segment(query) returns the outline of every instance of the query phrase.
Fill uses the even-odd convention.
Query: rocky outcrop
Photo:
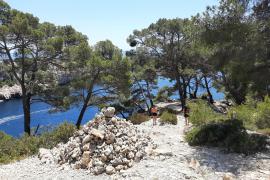
[[[103,173],[106,173],[110,175],[122,170],[132,167],[134,163],[138,162],[146,155],[149,148],[155,148],[149,136],[145,135],[143,132],[138,130],[132,123],[128,122],[124,119],[114,116],[115,109],[111,107],[102,109],[101,113],[97,114],[93,120],[84,125],[82,129],[76,131],[66,144],[59,144],[58,146],[51,150],[40,149],[39,156],[42,162],[47,163],[55,162],[61,165],[69,165],[75,169],[87,169],[96,175]]]
[[[14,85],[10,87],[11,86],[4,85],[6,86],[1,87],[0,90],[0,99],[4,100],[8,100],[14,97],[20,97],[22,95],[22,91],[20,86],[18,85]]]

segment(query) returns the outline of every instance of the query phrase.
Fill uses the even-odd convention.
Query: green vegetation
[[[165,87],[160,88],[158,92],[157,93],[157,94],[154,100],[157,102],[166,102],[170,100],[170,96],[173,94],[174,88],[172,88],[167,86],[163,86]]]
[[[131,114],[133,109],[139,109],[144,112],[146,107],[149,114],[154,101],[167,101],[172,92],[177,91],[183,108],[188,103],[191,108],[190,120],[195,127],[187,136],[188,142],[192,145],[207,145],[224,147],[230,151],[249,153],[265,148],[263,138],[247,134],[245,128],[269,134],[270,122],[270,60],[270,12],[270,5],[268,0],[220,0],[218,5],[209,7],[202,13],[192,17],[183,19],[179,18],[170,19],[162,18],[141,30],[134,30],[127,40],[134,49],[130,50],[124,57],[122,50],[117,47],[109,40],[101,41],[90,47],[87,37],[70,26],[58,26],[47,22],[41,23],[38,18],[31,14],[12,9],[8,4],[0,0],[0,62],[1,74],[5,79],[0,85],[15,83],[21,86],[24,117],[24,132],[31,136],[31,105],[35,100],[34,96],[64,111],[73,105],[82,105],[76,124],[78,129],[88,107],[112,104],[116,105],[119,112],[123,114],[127,113]],[[65,132],[65,128],[49,133],[45,133],[39,137],[23,136],[19,141],[1,133],[2,162],[8,161],[10,157],[20,157],[37,152],[37,147],[51,147],[61,140],[65,140],[67,133],[71,133],[73,129]],[[212,86],[224,93],[227,99],[232,100],[237,105],[231,109],[228,115],[230,120],[224,115],[218,114],[212,110],[213,98],[210,90]],[[166,77],[174,84],[172,88],[165,87],[159,90],[156,99],[151,91],[156,88],[158,76]],[[177,124],[177,119],[173,113],[165,111],[160,118],[163,123]],[[138,124],[149,119],[145,114],[134,114],[129,118],[133,123]],[[205,90],[201,98],[209,102],[201,100],[188,102],[188,98],[196,99],[199,87]],[[252,97],[247,96],[252,93]]]
[[[209,122],[213,122],[222,120],[226,118],[226,116],[222,114],[216,112],[212,109],[207,101],[198,99],[198,100],[189,101],[188,104],[188,105],[190,108],[190,113],[189,120],[193,125],[198,126],[209,123]]]
[[[160,123],[163,124],[170,124],[177,125],[177,116],[174,114],[167,111],[164,111],[160,117]]]
[[[248,134],[245,129],[242,122],[238,120],[234,119],[232,120],[228,120],[217,122],[212,122],[194,128],[186,135],[186,139],[189,144],[193,146],[201,146],[203,145],[216,147],[220,147],[230,152],[234,152],[248,154],[255,153],[259,151],[262,151],[266,149],[267,141],[267,137],[262,135],[254,134]]]
[[[69,137],[71,137],[77,128],[74,125],[66,123],[61,124],[61,125],[50,132],[43,133],[42,135],[38,136],[30,136],[26,134],[21,137],[22,138],[16,139],[2,132],[0,132],[0,164],[2,163],[6,163],[24,158],[28,156],[36,154],[38,152],[39,148],[51,148],[55,147],[58,143],[62,142],[64,143],[68,141]]]
[[[244,125],[247,129],[254,130],[258,130],[262,132],[266,132],[268,131],[266,130],[270,128],[270,97],[266,96],[263,101],[253,102],[255,101],[248,101],[246,102],[248,103],[237,106],[231,108],[229,114],[229,116],[234,116],[238,119],[242,121],[243,121]]]
[[[130,118],[129,116],[129,119],[133,124],[140,124],[149,120],[150,119],[149,116],[142,113],[137,113],[133,114]]]

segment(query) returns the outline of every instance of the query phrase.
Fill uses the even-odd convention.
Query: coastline
[[[0,102],[4,101],[5,100],[9,100],[13,98],[16,98],[21,97],[22,93],[21,87],[20,86],[15,84],[16,85],[10,86],[8,86],[6,85],[0,88]]]

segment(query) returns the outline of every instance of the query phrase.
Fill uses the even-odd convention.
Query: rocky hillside
[[[113,167],[115,174],[110,175],[106,174],[106,168],[103,169],[102,174],[96,176],[94,171],[87,169],[77,169],[70,163],[59,163],[60,161],[47,162],[43,159],[42,161],[36,156],[14,163],[0,166],[0,179],[88,179],[156,179],[168,180],[177,179],[205,179],[209,180],[224,179],[255,179],[269,180],[270,176],[270,152],[256,154],[251,156],[246,156],[238,154],[226,154],[218,149],[197,147],[190,147],[184,140],[184,121],[182,116],[178,116],[178,125],[172,125],[156,126],[152,127],[151,121],[136,126],[132,125],[132,128],[137,129],[138,132],[142,132],[144,137],[151,137],[147,141],[151,144],[156,144],[156,148],[146,148],[145,155],[141,157],[140,161],[134,161],[131,166],[119,170],[112,164],[111,160],[105,162],[106,167]],[[81,162],[82,154],[76,161],[68,156],[65,162]],[[107,148],[101,147],[101,154],[106,153],[102,149]],[[130,154],[124,153],[124,154],[118,153],[122,156]],[[112,157],[117,156],[117,153],[113,153]],[[67,145],[61,145],[58,147],[67,147]],[[125,158],[130,161],[133,158]],[[115,142],[119,141],[116,136]],[[95,157],[99,159],[103,157]],[[110,143],[105,145],[110,146]],[[104,142],[106,139],[104,135]]]

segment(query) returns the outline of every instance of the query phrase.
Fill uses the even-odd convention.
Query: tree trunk
[[[151,94],[149,85],[148,81],[145,81],[147,85],[147,90],[148,96],[150,103],[151,107],[155,106],[154,105]]]
[[[92,89],[93,86],[91,86],[88,91],[87,94],[88,92],[86,99],[84,101],[83,106],[81,110],[78,118],[76,124],[77,129],[79,129],[83,118],[85,112],[88,106],[88,104],[92,96],[92,91],[93,87]]]
[[[204,76],[204,80],[206,89],[208,94],[209,100],[209,101],[212,105],[214,102],[213,97],[210,91],[209,85],[207,79],[207,78],[208,77]]]
[[[196,99],[197,99],[197,94],[199,86],[199,81],[197,77],[195,79],[196,83],[195,81],[195,88],[193,94],[193,98]]]
[[[146,96],[145,96],[143,88],[137,79],[135,75],[134,77],[136,82],[141,92],[141,94],[144,99],[147,109],[147,110],[150,116],[151,112],[151,109],[148,104]]]
[[[28,134],[29,135],[31,135],[31,130],[30,125],[31,121],[30,110],[30,102],[31,96],[29,95],[25,95],[24,93],[23,97],[23,101],[22,99],[23,103],[24,119],[24,132]]]
[[[180,77],[179,76],[175,78],[176,80],[176,85],[178,90],[179,96],[181,102],[181,106],[183,110],[186,105],[186,101],[184,93],[182,88],[181,85]]]

